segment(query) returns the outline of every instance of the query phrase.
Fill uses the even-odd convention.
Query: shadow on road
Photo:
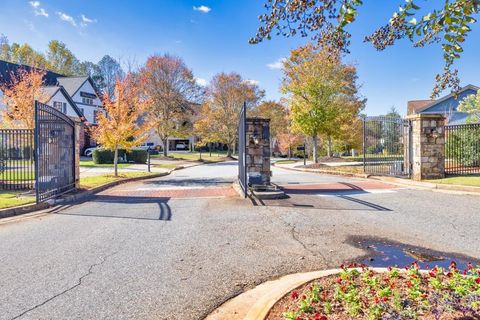
[[[171,221],[172,217],[172,212],[171,208],[168,204],[170,198],[166,197],[157,197],[153,198],[149,197],[133,196],[123,196],[101,195],[96,195],[89,203],[93,204],[98,203],[121,204],[132,204],[137,205],[154,204],[158,204],[158,212],[153,212],[153,210],[144,210],[140,207],[133,209],[114,210],[116,209],[114,207],[108,211],[100,210],[95,210],[90,213],[85,213],[84,209],[81,214],[74,211],[65,210],[58,212],[53,213],[55,214],[73,216],[98,217],[103,218],[129,219],[138,220],[167,221]],[[128,215],[124,213],[128,211]]]
[[[159,186],[163,186],[167,185],[168,186],[172,185],[177,186],[200,186],[222,184],[228,184],[234,181],[229,179],[223,178],[187,178],[187,176],[183,177],[178,175],[168,180],[147,180],[143,182],[144,185]]]

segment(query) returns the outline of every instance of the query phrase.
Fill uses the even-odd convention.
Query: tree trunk
[[[164,138],[166,139],[162,139],[163,147],[163,153],[164,157],[167,157],[168,155],[168,138]]]
[[[327,139],[327,155],[329,158],[332,157],[332,140],[331,136],[328,136]]]
[[[118,146],[115,147],[114,156],[114,173],[115,177],[118,177]]]
[[[316,134],[312,136],[313,142],[313,157],[314,163],[318,163],[318,145],[317,136]]]
[[[232,157],[232,155],[231,144],[227,144],[227,157]]]
[[[291,160],[292,151],[292,147],[293,146],[289,145],[288,152],[288,159]]]
[[[209,148],[209,154],[211,158],[212,156],[211,143],[208,144]]]

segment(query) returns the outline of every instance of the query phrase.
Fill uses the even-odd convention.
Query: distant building
[[[62,112],[74,120],[82,122],[81,147],[82,149],[96,145],[95,141],[90,138],[89,131],[84,129],[95,125],[97,116],[99,112],[103,112],[103,105],[98,90],[90,77],[67,77],[60,74],[45,70],[44,85],[43,90],[49,98],[46,104]],[[11,76],[17,72],[21,68],[29,71],[32,67],[24,65],[20,65],[0,60],[0,84],[8,84],[12,82]],[[0,101],[0,110],[7,107]],[[0,99],[3,94],[0,90]]]
[[[443,114],[447,118],[448,124],[465,124],[469,115],[466,113],[458,111],[458,107],[461,101],[466,97],[477,93],[480,88],[473,85],[468,85],[460,89],[456,97],[453,93],[436,100],[417,100],[409,101],[407,107],[407,115],[420,114]]]

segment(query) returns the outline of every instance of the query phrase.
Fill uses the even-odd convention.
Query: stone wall
[[[257,118],[247,118],[246,123],[246,162],[248,179],[251,184],[257,184],[269,185],[271,176],[270,163],[270,140],[269,119]]]
[[[420,114],[408,117],[412,122],[412,137],[410,143],[412,143],[411,149],[412,153],[412,177],[414,180],[433,179],[443,178],[445,175],[445,132],[444,128],[445,122],[445,116],[438,114]]]

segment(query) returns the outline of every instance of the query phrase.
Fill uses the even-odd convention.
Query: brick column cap
[[[413,114],[415,115],[410,115],[405,118],[408,120],[412,120],[429,119],[438,119],[443,120],[447,118],[442,114]]]

